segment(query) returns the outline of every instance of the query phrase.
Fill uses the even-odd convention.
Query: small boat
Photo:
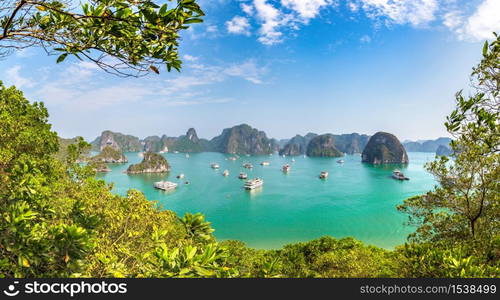
[[[319,176],[320,179],[326,179],[328,177],[329,173],[325,171],[322,171]]]
[[[211,166],[212,169],[218,169],[221,167],[216,163],[212,163]]]
[[[144,156],[144,152],[139,152],[138,155],[139,157],[143,158]]]
[[[262,161],[260,165],[265,166],[269,166],[270,164],[270,162],[266,161],[263,162]]]
[[[306,158],[306,155],[303,155],[303,158]]]
[[[229,176],[229,172],[226,168],[226,171],[225,169],[222,175],[226,177]]]
[[[244,184],[244,188],[248,190],[252,190],[258,188],[262,186],[264,182],[263,180],[259,178],[254,178],[256,179],[249,180]]]
[[[252,169],[253,167],[253,165],[249,163],[245,163],[244,165],[243,163],[243,167],[248,169]]]
[[[283,158],[286,157],[284,154],[282,156]]]
[[[392,174],[392,178],[399,180],[409,180],[409,178],[404,175],[400,170],[394,170]]]
[[[291,158],[293,159],[290,161],[295,162],[295,159]]]
[[[289,172],[291,168],[290,165],[287,164],[283,166],[282,169],[283,172],[287,173]]]
[[[186,154],[185,157],[188,158],[190,157],[189,154]]]
[[[181,179],[185,177],[186,176],[182,173],[176,176],[177,179]]]
[[[240,179],[247,179],[248,177],[249,176],[245,173],[240,173],[238,177]]]
[[[237,160],[237,158],[233,156],[228,158],[230,159],[229,160],[233,161]]]
[[[191,183],[188,181],[186,181],[185,184],[188,185]]]
[[[180,152],[178,151],[174,151],[175,154],[178,154]]]
[[[158,181],[160,182],[155,182],[154,185],[155,188],[167,191],[168,190],[172,190],[176,188],[178,186],[177,183],[175,183],[167,181]]]
[[[337,160],[337,163],[342,164],[345,162],[345,161],[341,159],[342,160]]]

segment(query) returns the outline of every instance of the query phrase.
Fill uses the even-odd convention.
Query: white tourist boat
[[[286,164],[284,166],[283,164],[282,170],[283,172],[288,173],[290,171],[291,167],[290,165]]]
[[[326,179],[328,177],[329,173],[325,171],[322,171],[319,176],[320,179]]]
[[[409,180],[409,178],[404,175],[401,171],[396,169],[397,170],[394,170],[392,174],[392,178],[399,180]]]
[[[260,165],[265,166],[269,166],[270,164],[270,162],[266,161],[260,163],[262,164]]]
[[[221,167],[216,163],[212,163],[211,166],[212,169],[218,169]]]
[[[344,160],[340,159],[341,160],[337,160],[337,163],[342,164],[345,162]]]
[[[222,175],[226,177],[229,176],[229,172],[226,168],[226,171],[225,169]]]
[[[190,157],[189,154],[186,154],[185,157],[188,158]]]
[[[252,190],[263,186],[264,181],[263,180],[259,178],[254,178],[256,179],[249,180],[245,183],[244,188],[248,190]]]
[[[253,167],[253,165],[249,163],[245,163],[244,165],[243,163],[243,167],[248,169],[252,169]]]
[[[155,182],[154,185],[155,188],[167,191],[170,190],[175,190],[178,185],[179,184],[167,181],[158,181],[160,182]]]
[[[238,177],[240,179],[247,179],[248,177],[249,176],[245,173],[240,173]]]
[[[236,157],[232,156],[228,158],[230,159],[228,160],[235,161],[238,159]]]

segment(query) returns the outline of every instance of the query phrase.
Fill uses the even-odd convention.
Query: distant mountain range
[[[442,137],[435,140],[406,141],[402,143],[407,152],[429,152],[436,153],[438,149],[441,145],[442,147],[439,151],[443,152],[445,147],[451,151],[450,146],[451,140],[450,138]]]
[[[105,131],[91,143],[93,151],[100,151],[107,146],[125,152],[138,152],[142,151],[159,152],[185,152],[189,153],[198,152],[216,152],[245,155],[263,155],[278,152],[282,155],[337,156],[347,154],[362,153],[369,141],[371,136],[355,133],[338,135],[309,133],[304,136],[297,135],[290,139],[279,140],[267,137],[266,133],[246,124],[243,124],[224,129],[221,134],[209,140],[198,138],[195,128],[190,128],[185,134],[178,137],[161,136],[150,136],[143,139],[133,136],[110,131]],[[450,138],[440,138],[436,140],[429,140],[418,142],[407,141],[402,144],[408,152],[435,152],[439,149],[439,153],[448,153]]]

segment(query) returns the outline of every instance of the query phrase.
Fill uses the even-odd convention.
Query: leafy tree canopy
[[[202,22],[203,12],[195,0],[158,1],[152,0],[89,0],[76,4],[74,0],[6,0],[0,2],[0,56],[8,55],[14,50],[35,46],[43,47],[49,54],[58,54],[57,63],[62,62],[69,56],[93,62],[106,71],[121,76],[141,76],[151,72],[159,73],[160,65],[165,65],[169,72],[172,68],[180,71],[181,63],[178,53],[180,31],[187,29],[189,24]]]

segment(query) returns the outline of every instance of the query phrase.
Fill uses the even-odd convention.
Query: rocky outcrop
[[[340,157],[344,154],[338,150],[335,146],[334,137],[332,134],[325,134],[314,137],[308,144],[306,154],[309,156],[324,157]]]
[[[378,132],[370,138],[362,154],[362,162],[374,164],[405,164],[409,162],[408,156],[405,149],[396,136],[389,133],[382,132]]]
[[[415,141],[417,142],[411,141],[407,141],[403,143],[403,145],[408,152],[429,152],[433,153],[436,152],[439,147],[440,146],[444,146],[449,148],[450,142],[451,144],[451,139],[446,137],[440,137],[439,139],[433,140]]]
[[[298,155],[302,155],[306,153],[308,145],[311,140],[317,136],[318,135],[313,133],[309,133],[305,136],[297,135],[291,139],[290,140],[280,151],[279,154],[282,155],[293,156]]]
[[[207,151],[208,145],[208,141],[198,137],[196,132],[194,128],[190,128],[186,134],[174,139],[167,139],[166,145],[169,149],[170,152],[174,151],[185,152],[200,152]]]
[[[158,152],[163,151],[163,144],[161,138],[157,136],[150,136],[148,137],[147,137],[142,141],[143,145],[143,150],[146,152]]]
[[[440,156],[449,156],[453,154],[453,150],[450,148],[446,146],[440,145],[437,149],[435,153]]]
[[[125,155],[119,150],[113,148],[109,146],[105,146],[99,154],[95,156],[90,159],[91,162],[114,163],[124,163],[128,162],[128,161]]]
[[[152,152],[144,152],[144,158],[142,162],[138,164],[134,164],[129,166],[126,172],[130,174],[149,173],[162,173],[170,171],[170,167],[166,159],[162,155]]]
[[[340,151],[344,153],[349,154],[362,153],[367,144],[369,139],[369,135],[361,135],[357,133],[350,134],[334,135],[334,139],[335,147]]]
[[[102,151],[106,147],[110,147],[116,150],[119,150],[123,152],[138,152],[143,150],[143,146],[138,137],[129,135],[125,135],[120,133],[116,133],[111,131],[104,131],[101,136],[95,139],[91,144],[94,151]]]
[[[240,125],[229,128],[223,130],[222,134],[214,138],[210,142],[210,150],[216,152],[236,154],[250,154],[254,155],[271,154],[273,151],[271,140],[267,138],[266,134],[263,132],[253,128],[246,124],[242,124]]]
[[[91,161],[89,164],[89,165],[95,172],[100,173],[110,172],[111,170],[107,165],[107,164],[101,161]]]

